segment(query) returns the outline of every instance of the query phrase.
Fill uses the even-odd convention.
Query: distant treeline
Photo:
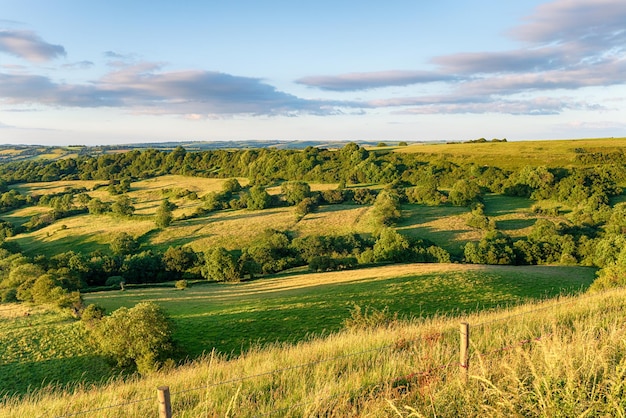
[[[529,168],[522,169],[521,177],[516,173],[497,167],[497,162],[492,166],[478,166],[474,164],[456,164],[441,158],[434,157],[426,162],[422,154],[398,153],[387,150],[370,151],[354,143],[350,143],[338,150],[330,150],[308,147],[303,150],[251,149],[237,150],[220,150],[189,152],[180,146],[172,151],[150,149],[95,156],[81,156],[56,160],[40,160],[13,162],[0,165],[0,178],[4,185],[28,182],[45,182],[61,180],[138,180],[168,174],[219,178],[246,177],[254,184],[267,185],[276,182],[299,180],[310,182],[357,184],[369,183],[382,184],[400,182],[408,186],[425,185],[450,189],[458,179],[472,180],[488,191],[499,193],[510,191],[517,195],[529,195],[537,189],[556,186],[563,179],[573,177],[580,179],[581,187],[592,187],[600,177],[602,182],[619,182],[626,178],[626,169],[622,153],[598,154],[582,152],[576,156],[581,162],[598,163],[594,168],[531,168],[542,173],[528,172]]]

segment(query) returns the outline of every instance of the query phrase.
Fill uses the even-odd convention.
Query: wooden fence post
[[[161,386],[157,388],[157,392],[159,411],[159,418],[172,418],[172,412],[170,395],[169,386]]]
[[[469,323],[463,322],[460,325],[460,359],[459,363],[461,375],[462,375],[464,380],[467,380],[468,373],[469,367],[469,335],[470,337]]]

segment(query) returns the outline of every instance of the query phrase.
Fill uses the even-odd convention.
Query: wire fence
[[[410,382],[418,378],[448,370],[455,365],[460,366],[460,369],[467,368],[462,359],[457,359],[458,354],[455,353],[453,357],[446,361],[424,370],[419,370],[398,376],[363,385],[355,389],[349,389],[337,392],[327,396],[317,397],[312,400],[297,402],[285,407],[280,407],[253,416],[262,417],[282,414],[295,409],[302,408],[321,402],[326,402],[349,395],[354,396],[376,385],[395,384],[402,382]],[[352,352],[304,363],[287,366],[255,374],[220,381],[169,393],[168,387],[168,398],[185,394],[237,383],[283,373],[307,368],[346,359],[379,352],[397,347],[398,342],[395,342],[364,350]],[[483,327],[555,308],[563,305],[571,304],[605,295],[608,292],[598,292],[574,298],[569,298],[534,309],[512,314],[483,322],[472,324],[472,329]],[[488,351],[474,350],[474,354],[481,358],[492,356],[515,349],[533,342],[539,342],[552,336],[552,332],[523,339]],[[124,407],[144,402],[154,401],[155,397],[145,398],[61,415],[56,418],[72,417],[90,414],[100,411]],[[403,345],[413,344],[424,339],[422,335],[415,338],[403,341]],[[162,417],[171,417],[171,415],[162,415]]]

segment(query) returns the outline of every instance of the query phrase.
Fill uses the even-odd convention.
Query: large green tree
[[[220,281],[239,281],[241,278],[241,273],[234,256],[222,247],[214,247],[204,252],[204,263],[201,268],[201,273],[203,277],[209,280]]]
[[[162,361],[166,359],[172,349],[172,328],[164,310],[153,302],[142,302],[131,308],[121,307],[95,325],[92,331],[99,345],[102,352],[116,362],[118,366],[132,369],[136,368],[142,374],[150,372],[158,368]]]

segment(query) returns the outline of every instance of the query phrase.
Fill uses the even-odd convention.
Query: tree
[[[240,184],[236,178],[230,178],[225,181],[222,186],[222,191],[228,193],[238,193],[242,188]]]
[[[253,210],[259,210],[264,209],[269,207],[271,202],[271,196],[267,192],[264,187],[256,185],[250,188],[247,198],[246,205],[248,209]]]
[[[373,218],[375,223],[382,226],[389,226],[391,225],[401,218],[401,212],[399,206],[400,199],[397,192],[390,190],[384,190],[377,195],[372,210]]]
[[[479,200],[480,195],[480,188],[476,182],[462,179],[455,183],[450,191],[448,199],[451,204],[455,206],[467,206]]]
[[[308,183],[301,181],[290,181],[282,184],[281,187],[281,191],[284,196],[286,201],[291,205],[295,205],[299,203],[305,199],[311,197],[311,189]]]
[[[176,207],[176,205],[172,203],[167,198],[163,199],[156,213],[155,218],[155,222],[156,226],[160,228],[164,228],[168,227],[171,223],[173,218],[172,212]]]
[[[499,231],[489,231],[478,243],[468,242],[464,248],[464,255],[467,262],[477,264],[514,264],[516,259],[511,238],[507,235]]]
[[[139,247],[139,244],[133,236],[125,232],[120,232],[122,233],[117,234],[110,243],[110,248],[112,252],[116,255],[121,256],[131,254],[137,251]]]
[[[241,278],[240,270],[235,259],[227,250],[222,247],[214,247],[204,252],[204,264],[201,268],[201,273],[203,277],[209,280],[222,281],[239,281]]]
[[[95,199],[91,199],[87,204],[87,207],[90,214],[98,215],[101,214],[111,211],[111,204],[104,202],[97,198],[93,198]]]
[[[378,262],[391,261],[397,262],[404,261],[410,258],[411,254],[409,250],[410,245],[406,238],[401,235],[392,228],[384,228],[381,232],[373,248],[374,261]]]
[[[129,309],[125,307],[119,308],[109,316],[105,317],[94,326],[93,333],[103,354],[107,355],[120,367],[136,368],[139,372],[143,374],[156,370],[172,349],[172,331],[170,323],[163,309],[153,302],[142,302]]]
[[[126,194],[119,196],[117,200],[111,205],[112,212],[120,216],[129,217],[133,215],[135,208],[132,204],[131,200]]]
[[[191,247],[169,247],[163,254],[162,258],[166,271],[181,274],[194,266],[198,259],[198,257]]]

